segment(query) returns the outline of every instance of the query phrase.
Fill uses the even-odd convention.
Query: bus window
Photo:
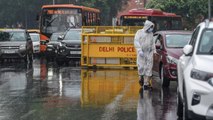
[[[156,31],[161,30],[178,30],[182,29],[182,25],[181,16],[177,15],[173,13],[169,13],[158,10],[152,9],[132,9],[120,16],[120,24],[124,26],[143,26],[145,21],[145,20],[154,21],[155,21],[155,29]]]
[[[78,28],[82,26],[81,21],[80,23],[81,19],[81,15],[68,15],[67,18],[67,22],[68,26],[66,27],[73,28]]]
[[[69,9],[61,8],[59,9],[44,9],[43,12],[44,13],[42,17],[42,22],[43,20],[41,27],[41,31],[47,33],[59,32],[63,32],[67,30],[70,27],[76,27],[77,24],[80,23],[81,17],[81,15],[82,14],[78,13],[78,9]],[[82,24],[78,24],[80,25]],[[78,26],[80,27],[82,26]]]
[[[172,18],[172,29],[175,30],[179,30],[184,29],[180,26],[182,26],[182,23],[181,18]]]
[[[121,21],[123,26],[144,26],[144,23],[146,20],[147,19],[140,16],[125,16],[121,18],[122,20]]]
[[[179,30],[183,28],[181,26],[183,25],[180,23],[182,23],[180,18],[174,18],[166,17],[162,17],[154,16],[156,17],[152,17],[152,21],[156,21],[156,29],[159,30]]]
[[[82,6],[70,5],[72,4],[69,4],[65,5],[46,5],[42,6],[41,16],[40,23],[40,28],[41,34],[42,34],[49,38],[53,32],[65,32],[67,29],[72,28],[81,28],[83,24],[84,25],[91,25],[91,23],[98,20],[99,18],[100,17],[96,17],[96,20],[92,20],[92,15],[90,15],[90,13],[94,13],[98,15],[100,14],[100,11],[97,9]]]

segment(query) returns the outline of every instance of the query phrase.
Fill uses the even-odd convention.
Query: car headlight
[[[60,41],[59,45],[61,48],[63,46],[61,42]]]
[[[191,78],[204,81],[208,81],[212,79],[213,75],[213,73],[210,73],[202,71],[196,69],[192,69],[191,72],[191,76],[190,74]]]
[[[175,58],[171,56],[168,56],[166,57],[167,63],[173,64],[177,64],[178,63],[178,59]]]
[[[60,42],[59,45],[60,47],[65,46],[67,45],[63,42]]]
[[[21,50],[25,50],[26,49],[26,45],[20,45],[19,48]]]
[[[59,50],[60,53],[62,53],[66,52],[66,49],[63,47],[62,46]]]
[[[47,47],[53,47],[53,45],[49,44],[48,43]]]

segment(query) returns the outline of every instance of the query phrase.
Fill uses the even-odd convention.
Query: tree
[[[79,3],[84,5],[100,9],[101,13],[101,18],[103,26],[104,25],[111,25],[112,23],[112,18],[115,17],[116,17],[118,11],[121,10],[122,6],[127,4],[128,0],[87,0],[86,1]]]
[[[196,0],[150,0],[146,6],[146,8],[151,8],[160,9],[164,11],[169,12],[175,13],[182,16],[184,21],[185,21],[185,27],[192,28],[193,28],[201,21],[202,17],[203,17],[207,18],[208,12],[208,0],[202,0],[204,1]]]

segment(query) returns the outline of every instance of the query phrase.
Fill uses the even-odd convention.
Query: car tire
[[[170,83],[170,80],[167,78],[166,77],[164,74],[164,69],[163,65],[161,65],[160,72],[161,86],[164,87],[169,87]]]
[[[183,105],[180,94],[181,93],[177,92],[177,116],[180,118],[184,117],[183,116]],[[177,89],[177,91],[178,91],[178,90]]]

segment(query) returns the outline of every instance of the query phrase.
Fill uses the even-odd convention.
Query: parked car
[[[192,32],[186,31],[159,31],[154,34],[154,38],[156,43],[156,50],[158,54],[158,55],[155,56],[154,61],[154,70],[158,72],[161,79],[161,83],[162,87],[167,87],[170,85],[170,81],[176,81],[177,79],[177,62],[180,56],[183,54],[182,49],[188,42],[190,40]]]
[[[48,41],[47,46],[46,57],[49,59],[55,59],[57,54],[60,42],[59,40],[58,42],[58,37],[64,34],[63,32],[55,32],[57,33],[53,33],[50,38],[49,43]]]
[[[57,59],[56,59],[58,64],[63,64],[64,62],[75,61],[75,60],[80,61],[81,55],[81,31],[83,30],[79,29],[69,29],[71,30],[67,31],[63,37],[60,42],[61,42],[60,46],[59,47],[58,56],[57,54]]]
[[[29,33],[30,36],[32,40],[33,44],[33,53],[35,54],[39,54],[40,52],[40,37],[39,33]]]
[[[1,29],[0,32],[0,60],[3,61],[5,59],[23,59],[27,62],[32,62],[33,58],[33,47],[31,38],[26,30],[20,29]]]
[[[185,118],[185,120],[189,119],[208,120],[213,120],[213,68],[212,70],[213,64],[213,22],[209,22],[207,21],[199,24],[196,28],[189,43],[183,48],[183,52],[184,54],[179,58],[177,69],[178,67],[178,88],[177,105],[178,105],[177,109],[177,113],[180,118]]]

